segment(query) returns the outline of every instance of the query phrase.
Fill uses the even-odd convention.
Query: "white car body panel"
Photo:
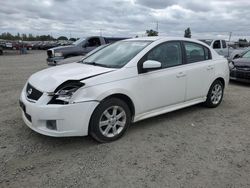
[[[121,94],[127,96],[133,102],[134,110],[133,120],[134,122],[199,103],[204,102],[210,86],[218,78],[222,78],[225,82],[225,87],[229,79],[229,72],[227,60],[217,54],[213,49],[201,42],[192,39],[151,37],[149,38],[130,39],[127,41],[140,40],[150,40],[154,41],[136,55],[130,62],[120,69],[106,68],[78,63],[73,63],[56,67],[49,68],[34,74],[29,78],[28,82],[37,89],[44,92],[42,96],[37,102],[33,103],[28,100],[26,96],[26,85],[23,90],[20,99],[26,107],[26,111],[32,118],[32,123],[28,121],[23,113],[23,118],[26,124],[32,129],[39,133],[51,136],[83,136],[88,135],[89,122],[90,118],[100,101],[114,94]],[[198,43],[210,49],[211,53],[212,59],[207,61],[181,65],[174,67],[138,74],[137,63],[145,54],[154,47],[163,42],[172,41],[177,41],[182,40]],[[61,84],[69,80],[81,80],[85,85],[75,92],[70,100],[70,104],[65,105],[47,104],[52,98],[47,92],[53,92]],[[58,124],[58,130],[48,130],[46,127],[46,120],[56,120]]]
[[[30,84],[36,86],[36,88],[44,92],[53,92],[55,89],[57,87],[64,82],[68,80],[80,80],[80,79],[100,74],[114,70],[116,69],[113,69],[107,68],[77,63],[73,63],[69,65],[67,64],[63,66],[58,67],[54,67],[48,68],[38,72],[38,73],[32,75],[29,80]],[[36,84],[39,83],[38,85]]]

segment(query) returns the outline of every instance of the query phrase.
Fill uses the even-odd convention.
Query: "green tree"
[[[185,30],[184,35],[184,37],[187,38],[191,38],[191,29],[189,27]]]
[[[239,47],[247,47],[249,44],[247,40],[248,39],[239,39],[238,44],[239,42]]]
[[[148,36],[158,36],[158,32],[151,29],[150,30],[146,30],[147,37]]]
[[[21,39],[20,34],[21,33],[17,33],[16,37],[14,37],[18,40],[20,40]]]
[[[34,38],[32,34],[31,33],[28,35],[28,39],[26,40],[33,41],[34,39]]]
[[[26,34],[22,34],[22,40],[26,41],[27,39],[27,35]]]
[[[56,39],[58,40],[68,40],[68,38],[64,36],[61,36]]]
[[[69,41],[71,41],[75,42],[76,40],[76,38],[70,38]]]

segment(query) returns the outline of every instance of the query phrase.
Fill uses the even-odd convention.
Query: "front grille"
[[[38,90],[28,83],[26,89],[26,94],[27,98],[33,100],[37,101],[42,95],[43,93]]]
[[[248,67],[236,67],[237,70],[244,71],[250,71],[250,68]]]
[[[48,58],[52,58],[53,56],[52,50],[47,50],[47,54]]]
[[[250,79],[250,71],[242,71],[236,70],[238,71],[232,71],[230,74],[231,77],[234,77],[244,79]]]

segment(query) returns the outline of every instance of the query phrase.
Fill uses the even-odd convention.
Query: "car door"
[[[214,64],[211,58],[211,54],[209,49],[203,45],[191,42],[183,42],[184,46],[186,58],[186,64],[187,70],[186,68],[187,77],[186,96],[185,100],[188,101],[204,97],[207,95],[207,91],[210,86],[211,83],[214,76]]]
[[[213,49],[220,55],[224,56],[223,50],[222,47],[221,40],[215,40],[213,44]]]
[[[139,71],[137,86],[137,97],[139,101],[139,113],[150,111],[159,108],[183,102],[185,97],[186,79],[186,75],[185,71],[182,66],[183,61],[181,43],[177,41],[163,43],[155,47],[151,50],[139,61],[138,66],[138,73]],[[162,68],[155,70],[148,70],[145,72],[142,68],[142,64],[147,60],[153,60],[158,61],[162,63]]]
[[[229,55],[229,50],[225,40],[221,40],[222,46],[221,44],[222,48],[222,53],[224,57],[228,57]]]

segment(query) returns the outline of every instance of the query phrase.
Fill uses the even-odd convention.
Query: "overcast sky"
[[[62,35],[76,37],[82,37],[101,34],[104,36],[117,36],[132,37],[145,35],[145,30],[150,29],[156,29],[156,23],[158,22],[159,35],[164,36],[183,36],[184,31],[187,27],[191,28],[193,38],[213,38],[218,37],[228,39],[229,32],[232,31],[234,39],[247,37],[246,38],[250,39],[250,1],[248,0],[159,0],[71,0],[0,0],[0,33],[8,31],[14,34],[18,32],[23,33],[31,33],[36,35],[47,34],[51,34],[56,37]]]

